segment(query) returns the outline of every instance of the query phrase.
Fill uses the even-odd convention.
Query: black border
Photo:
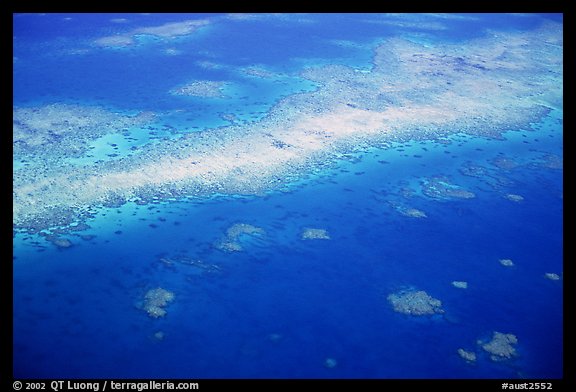
[[[9,69],[8,47],[12,48],[13,13],[28,12],[135,12],[192,12],[196,13],[247,12],[282,12],[286,13],[315,12],[468,12],[513,12],[562,13],[564,18],[564,61],[565,99],[568,103],[564,118],[564,146],[573,147],[575,127],[574,116],[570,109],[574,106],[571,98],[575,87],[573,76],[576,65],[574,54],[574,34],[572,27],[576,21],[568,1],[520,2],[514,5],[501,2],[495,4],[445,1],[429,2],[422,4],[403,2],[373,2],[364,4],[344,2],[325,4],[308,2],[305,6],[296,2],[268,2],[257,5],[241,2],[180,2],[173,4],[154,2],[131,2],[125,1],[121,4],[34,2],[9,2],[5,0],[0,3],[2,31],[5,69]],[[569,218],[564,220],[564,270],[563,274],[564,296],[564,378],[557,380],[436,379],[366,380],[359,379],[331,380],[254,380],[250,379],[234,380],[168,380],[173,382],[186,381],[198,382],[202,391],[208,388],[274,388],[303,386],[325,388],[373,389],[387,387],[397,390],[415,388],[420,390],[437,387],[464,391],[469,388],[487,390],[502,390],[502,383],[552,382],[554,390],[576,389],[576,347],[573,333],[576,329],[573,316],[576,312],[574,283],[574,243],[572,223],[576,215],[574,210],[572,181],[576,178],[573,154],[564,154],[564,216]],[[12,320],[3,320],[2,329],[1,354],[2,364],[11,364],[7,369],[0,368],[0,385],[5,390],[13,390],[12,361]],[[2,307],[5,313],[13,315],[12,288],[13,262],[1,273]],[[6,96],[2,98],[6,131],[11,128],[9,121],[12,108],[7,105],[13,100],[7,96],[9,80],[2,82]],[[5,167],[12,167],[10,143],[2,143],[2,147],[8,150],[1,155],[7,160]],[[6,224],[1,226],[7,233],[10,224],[7,216]],[[92,382],[103,380],[91,379],[83,381]],[[3,257],[5,265],[8,261],[7,255]],[[8,169],[3,172],[8,178]],[[4,249],[11,249],[7,243]],[[42,380],[48,383],[53,380]],[[144,379],[135,381],[149,381]]]

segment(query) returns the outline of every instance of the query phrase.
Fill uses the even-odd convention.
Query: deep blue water
[[[75,240],[76,246],[60,250],[34,235],[19,233],[14,239],[14,377],[277,378],[562,378],[562,282],[543,278],[548,271],[562,274],[562,171],[535,166],[547,153],[562,156],[562,111],[554,110],[531,129],[508,131],[500,141],[454,134],[449,145],[423,140],[351,153],[348,159],[331,162],[284,192],[248,197],[214,197],[103,209],[89,222],[92,241]],[[15,15],[14,105],[31,106],[57,102],[70,102],[111,107],[118,111],[153,110],[164,114],[160,121],[187,131],[226,125],[219,114],[235,112],[247,121],[258,121],[281,97],[319,87],[296,76],[303,63],[333,63],[369,69],[372,50],[380,39],[397,34],[419,32],[415,29],[375,25],[356,29],[352,20],[366,15],[316,15],[317,23],[300,22],[297,27],[281,19],[217,22],[189,36],[149,42],[129,49],[91,49],[90,40],[131,28],[206,17],[202,15]],[[476,193],[475,199],[438,201],[416,196],[408,204],[426,212],[427,219],[406,218],[392,209],[387,201],[406,202],[398,193],[404,185],[418,190],[420,180],[438,175],[448,176],[452,182]],[[480,28],[531,29],[549,16],[512,17],[481,15],[478,20],[442,20],[449,28],[429,34],[428,39],[459,41],[481,36]],[[386,295],[411,286],[442,300],[445,314],[419,317],[394,313]],[[223,102],[166,95],[174,86],[193,79],[234,80],[234,94]],[[244,252],[226,253],[212,247],[230,225],[241,222],[264,228],[266,237],[243,239]],[[477,339],[489,339],[493,331],[516,334],[518,357],[510,361],[494,362],[476,344]],[[172,290],[176,297],[164,318],[152,319],[135,306],[147,290],[160,286]],[[462,175],[458,169],[470,161],[514,182],[498,191],[479,179]],[[208,272],[181,263],[169,268],[158,261],[161,257],[186,256],[219,266],[222,271]],[[248,77],[237,70],[256,64],[286,75],[282,84]],[[304,227],[322,227],[330,233],[331,240],[303,241],[298,238]],[[489,163],[496,156],[507,156],[521,165],[513,170],[499,169]],[[457,354],[458,347],[478,353],[476,364],[465,363]],[[357,47],[327,45],[326,40],[346,40],[358,43]],[[505,199],[501,192],[522,195],[524,200],[518,203]],[[160,51],[174,46],[184,54],[169,57]],[[221,64],[217,70],[200,67],[199,60]],[[467,290],[453,288],[451,281],[468,281]],[[90,49],[81,55],[64,54],[65,49]],[[516,266],[507,269],[497,261],[508,257]],[[323,366],[327,357],[338,360],[335,368]],[[130,22],[110,23],[111,18],[126,18]],[[153,337],[158,330],[166,335],[161,341]],[[185,108],[183,116],[170,111]]]

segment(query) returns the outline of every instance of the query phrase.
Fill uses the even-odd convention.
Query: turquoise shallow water
[[[212,196],[139,204],[130,202],[116,208],[100,208],[82,232],[65,234],[75,246],[60,249],[37,235],[20,232],[13,239],[14,342],[14,377],[174,378],[562,378],[563,280],[546,279],[545,273],[562,274],[563,241],[562,168],[546,166],[548,156],[562,157],[562,111],[555,109],[530,129],[511,129],[499,140],[456,134],[439,140],[392,143],[382,148],[358,146],[357,150],[330,160],[282,190],[258,196]],[[93,142],[92,156],[68,162],[85,163],[122,157],[136,144],[145,153],[146,142],[230,124],[221,114],[235,113],[239,122],[259,121],[282,96],[319,88],[294,74],[303,62],[321,61],[366,67],[375,40],[415,26],[340,30],[347,16],[318,16],[317,24],[299,21],[300,30],[291,30],[287,21],[270,19],[242,27],[239,21],[207,27],[200,35],[128,49],[102,50],[71,58],[60,51],[64,48],[84,49],[85,40],[128,27],[106,22],[111,16],[90,16],[88,30],[70,26],[54,36],[45,33],[65,24],[62,15],[22,15],[15,18],[15,36],[24,42],[16,46],[14,104],[24,106],[44,102],[106,103],[120,110],[151,110],[161,113],[150,128],[137,128]],[[444,314],[410,316],[394,312],[386,297],[391,293],[410,288],[423,290],[442,301]],[[197,78],[209,80],[235,80],[230,99],[207,99],[170,96],[164,93],[178,83]],[[476,341],[489,341],[494,330],[518,337],[517,356],[509,361],[492,361]],[[425,181],[437,176],[476,194],[474,199],[437,199],[425,196]],[[152,319],[140,308],[146,291],[160,286],[175,294],[164,318]],[[242,252],[225,252],[215,246],[232,224],[245,223],[264,229],[264,236],[239,236]],[[463,21],[453,20],[445,31],[426,33],[434,39],[462,40]],[[269,80],[249,77],[237,70],[257,63],[281,75]],[[301,240],[304,228],[325,228],[331,240]],[[322,51],[328,39],[346,40],[360,44],[349,52],[342,46]],[[152,56],[167,45],[185,51],[185,56]],[[465,176],[462,169],[472,164],[486,169],[482,177]],[[529,29],[540,17],[512,19],[518,29]],[[459,348],[477,353],[476,363],[467,363],[456,353]],[[232,45],[227,37],[241,30],[246,37],[242,45]],[[409,207],[425,212],[427,218],[413,218],[401,214]],[[192,64],[208,60],[225,66],[212,71]],[[487,27],[500,24],[497,19],[486,16],[473,23]],[[183,19],[177,15],[155,16],[155,24]],[[514,161],[514,167],[497,166],[495,157]],[[123,15],[136,26],[144,16]],[[452,281],[467,281],[468,289],[454,288]],[[50,48],[50,55],[30,50],[39,46]],[[513,259],[514,267],[501,266],[499,259]],[[52,20],[30,29],[31,21]],[[505,198],[509,194],[523,196],[520,202]],[[295,35],[314,38],[295,42]],[[269,42],[257,39],[268,31]],[[84,17],[72,14],[70,23]],[[177,260],[170,265],[161,259]]]

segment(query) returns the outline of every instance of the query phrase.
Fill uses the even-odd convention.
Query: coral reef
[[[411,315],[427,315],[444,313],[441,301],[430,296],[424,291],[407,290],[388,295],[387,299],[393,307],[395,312]]]
[[[506,334],[499,332],[494,331],[493,334],[492,340],[487,343],[480,341],[477,342],[484,350],[490,354],[490,359],[496,362],[511,359],[517,355],[516,350],[514,346],[519,342],[516,336],[512,334]]]
[[[244,249],[241,243],[244,236],[253,237],[261,237],[266,234],[264,229],[245,223],[237,223],[230,227],[226,231],[226,235],[215,243],[215,248],[228,252],[236,252],[244,250]]]
[[[144,297],[143,310],[147,312],[149,316],[153,318],[158,318],[163,317],[167,314],[165,308],[168,304],[174,300],[174,294],[169,291],[159,287],[159,288],[152,289],[147,292]]]
[[[319,239],[326,240],[330,239],[330,235],[329,234],[325,229],[313,228],[306,228],[302,231],[301,235],[301,239],[306,240],[312,240]]]
[[[477,358],[476,353],[469,351],[467,351],[461,348],[460,347],[457,351],[457,352],[460,357],[468,362],[475,362]]]
[[[545,277],[548,279],[553,280],[560,280],[560,275],[559,275],[555,273],[545,273]]]

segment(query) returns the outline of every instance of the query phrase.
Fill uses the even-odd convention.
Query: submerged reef
[[[219,272],[223,269],[219,265],[205,262],[201,260],[191,258],[186,256],[179,255],[172,257],[162,257],[158,260],[161,265],[174,270],[177,265],[181,265],[191,267],[203,272]]]
[[[515,169],[516,168],[520,166],[514,159],[506,157],[501,156],[493,158],[490,162],[490,163],[500,169],[509,170]]]
[[[138,42],[138,36],[148,35],[157,38],[166,38],[170,39],[176,37],[189,35],[210,23],[208,19],[200,19],[196,20],[188,20],[177,22],[171,22],[156,26],[136,28],[125,33],[101,37],[94,40],[93,44],[99,47],[106,48],[121,48],[136,45]]]
[[[412,315],[427,315],[444,313],[441,301],[432,297],[424,291],[406,290],[408,291],[402,291],[388,295],[387,299],[393,307],[394,311],[405,314]]]
[[[152,318],[157,318],[164,317],[167,312],[165,309],[169,303],[174,300],[174,294],[167,290],[159,287],[159,288],[149,290],[144,297],[144,302],[141,308]]]
[[[563,161],[562,157],[552,154],[546,154],[546,155],[540,163],[539,166],[543,167],[548,169],[559,170],[563,169]]]
[[[560,280],[560,275],[559,275],[555,273],[545,273],[545,277],[550,280],[554,280],[555,281]]]
[[[236,252],[244,250],[242,242],[244,236],[260,238],[265,234],[265,230],[261,228],[245,223],[237,223],[228,228],[225,235],[215,243],[215,248],[228,252]]]
[[[416,208],[405,205],[392,200],[388,200],[388,204],[397,212],[406,217],[413,218],[428,218],[425,212]],[[414,191],[409,188],[401,188],[400,193],[406,200],[414,196]]]
[[[324,366],[329,369],[335,368],[338,364],[337,360],[333,358],[326,358],[324,362]]]
[[[460,347],[457,351],[458,354],[461,358],[470,363],[475,362],[477,358],[476,353],[471,351],[467,351],[461,348]]]
[[[478,347],[488,354],[491,361],[496,362],[503,362],[514,358],[518,356],[515,346],[517,345],[518,341],[517,337],[513,334],[507,334],[495,331],[494,331],[490,340],[480,339],[476,341]],[[477,353],[473,351],[469,351],[462,348],[457,349],[458,355],[464,360],[469,363],[475,363],[478,357]]]
[[[68,239],[57,236],[59,235],[41,233],[39,234],[44,237],[47,241],[51,243],[60,249],[66,249],[72,247],[74,244]]]
[[[515,202],[520,202],[524,200],[524,197],[520,195],[514,194],[505,194],[504,197],[509,200]]]
[[[452,284],[454,287],[462,289],[467,289],[468,287],[468,283],[465,281],[453,281]]]
[[[517,355],[515,345],[519,342],[516,336],[512,334],[506,334],[499,332],[494,331],[492,338],[487,344],[480,340],[479,339],[478,343],[484,350],[490,354],[490,359],[496,362],[511,359]]]
[[[427,217],[426,213],[422,211],[415,208],[408,207],[408,208],[398,210],[402,215],[413,218],[425,218]]]
[[[441,176],[429,178],[421,180],[422,193],[430,198],[439,200],[444,199],[468,199],[475,198],[475,194],[472,192],[467,190],[460,186],[451,183],[447,177]]]
[[[224,98],[226,97],[222,90],[226,86],[226,82],[216,81],[194,81],[174,89],[169,92],[173,95],[190,96],[209,98]]]
[[[499,259],[500,264],[506,267],[510,267],[514,266],[514,262],[510,259]]]
[[[325,240],[329,240],[330,236],[328,232],[324,229],[316,228],[306,228],[302,231],[301,235],[301,239],[306,240],[314,240],[318,239]]]

